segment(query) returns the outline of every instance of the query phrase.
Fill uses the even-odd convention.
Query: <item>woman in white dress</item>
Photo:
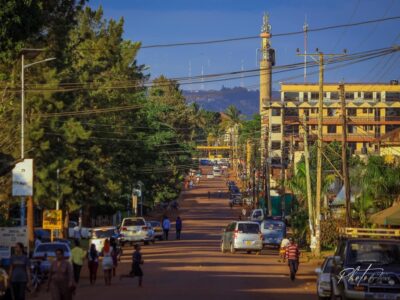
[[[113,266],[112,251],[113,250],[108,239],[106,239],[104,243],[104,246],[102,250],[103,259],[102,263],[102,267],[104,272],[104,276],[105,284],[107,285],[111,285],[112,271]]]

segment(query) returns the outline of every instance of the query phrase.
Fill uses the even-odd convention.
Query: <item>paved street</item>
[[[227,191],[224,180],[220,179],[203,179],[199,186],[188,192],[183,193],[184,199],[181,205],[180,212],[184,223],[183,240],[178,241],[174,240],[159,242],[153,245],[143,247],[143,254],[145,262],[143,268],[145,275],[143,288],[137,287],[137,280],[126,278],[120,281],[118,277],[114,278],[111,286],[106,288],[99,268],[99,279],[95,286],[88,285],[87,270],[83,271],[83,278],[77,292],[76,299],[82,300],[123,299],[130,297],[137,299],[218,299],[224,297],[231,299],[278,299],[315,299],[315,278],[313,274],[314,266],[307,264],[301,264],[298,278],[295,282],[291,282],[288,277],[286,265],[278,262],[277,250],[265,250],[262,255],[239,253],[233,255],[228,253],[223,255],[220,251],[220,237],[222,228],[230,221],[239,215],[239,209],[230,209],[226,198],[207,197],[208,190],[217,196],[217,190]],[[128,272],[130,268],[130,256],[132,252],[132,248],[125,248],[124,256],[117,270],[119,274]],[[49,295],[45,297],[41,295],[40,299],[49,299]]]

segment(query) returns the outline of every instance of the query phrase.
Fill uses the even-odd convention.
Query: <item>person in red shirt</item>
[[[294,281],[298,269],[300,252],[298,246],[293,240],[292,238],[289,238],[289,244],[286,248],[285,257],[287,259],[289,268],[290,270],[290,277],[292,281]]]

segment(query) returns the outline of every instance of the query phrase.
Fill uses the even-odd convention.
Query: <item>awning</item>
[[[395,225],[400,226],[400,204],[394,204],[393,206],[381,211],[374,214],[370,217],[370,222],[375,224],[382,225]]]

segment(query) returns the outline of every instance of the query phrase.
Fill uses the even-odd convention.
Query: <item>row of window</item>
[[[359,99],[368,100],[381,100],[381,93],[376,91],[374,99],[374,92],[345,92],[345,100],[355,100],[356,94],[357,93]],[[284,101],[300,101],[301,97],[299,92],[284,92]],[[303,101],[308,102],[306,101],[313,100],[319,100],[319,92],[303,92]],[[400,92],[386,92],[386,101],[390,102],[393,101],[400,101]],[[339,92],[329,92],[331,93],[324,92],[323,98],[333,101],[339,101]]]
[[[366,125],[360,126],[352,125],[348,125],[348,133],[355,133],[357,132],[357,128],[361,128],[362,127],[364,131],[368,132],[369,131],[374,131],[374,125]],[[297,125],[288,125],[290,126],[285,126],[285,134],[298,134],[299,132],[299,126]],[[273,133],[281,133],[282,129],[281,125],[277,124],[272,124],[271,131]],[[330,133],[337,133],[337,125],[325,125],[323,126],[327,126],[327,132]],[[309,125],[309,130],[313,131],[317,130],[317,125]],[[375,132],[380,132],[380,125],[376,125],[378,126],[375,126]]]
[[[369,114],[373,114],[376,116],[380,116],[380,108],[362,108],[362,115]],[[400,116],[400,108],[385,108],[386,116]],[[299,108],[285,108],[285,116],[294,116],[299,117]],[[327,116],[339,116],[341,110],[337,108],[327,108]],[[304,115],[308,116],[311,114],[318,114],[318,108],[311,108],[309,109],[303,109]],[[347,116],[357,116],[357,108],[347,108]],[[271,112],[272,116],[281,116],[281,108],[272,108]]]

